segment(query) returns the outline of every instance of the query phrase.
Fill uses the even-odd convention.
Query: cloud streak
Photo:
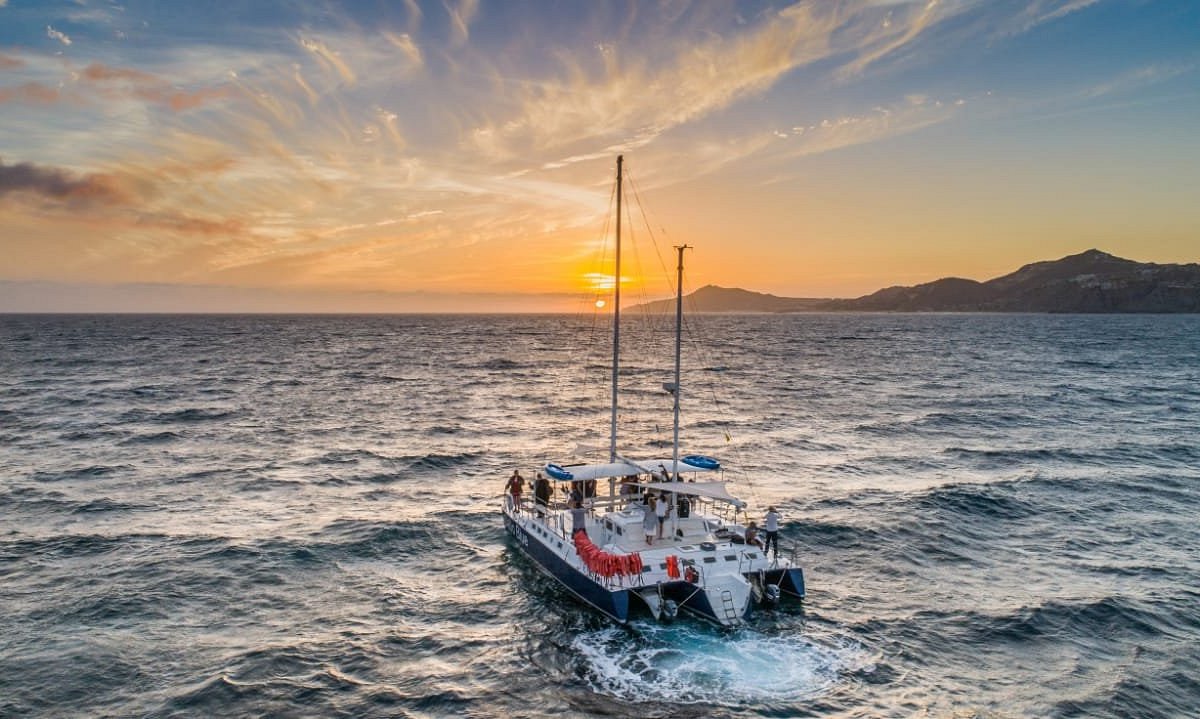
[[[72,41],[70,37],[64,33],[55,29],[51,26],[47,25],[46,30],[46,36],[51,39],[57,41],[66,46],[72,45]]]

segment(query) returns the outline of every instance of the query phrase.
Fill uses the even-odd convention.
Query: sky
[[[794,297],[848,297],[949,276],[987,280],[1027,264],[1096,248],[1142,262],[1200,261],[1200,3],[1192,0],[823,0],[800,2],[534,2],[473,0],[328,2],[239,0],[218,3],[0,0],[0,311],[202,311],[238,312],[573,311],[611,288],[613,174],[618,153],[627,167],[622,286],[629,302],[668,295],[673,245],[690,244],[685,291],[712,284]]]

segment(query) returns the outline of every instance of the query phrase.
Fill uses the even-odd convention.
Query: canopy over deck
[[[704,497],[726,502],[744,509],[746,503],[728,493],[725,482],[706,482],[702,483],[684,482],[654,482],[656,483],[641,484],[637,486],[642,489],[649,489],[679,494]]]
[[[547,475],[558,481],[585,481],[589,480],[640,474],[647,471],[636,465],[625,461],[613,462],[615,463],[567,465],[547,464],[543,468]]]
[[[704,472],[719,471],[722,466],[715,460],[697,455],[689,455],[681,458],[677,464],[672,459],[650,460],[632,460],[620,457],[618,462],[599,464],[576,464],[564,465],[549,463],[543,466],[543,472],[555,481],[583,481],[633,475],[650,474],[664,470],[674,475],[683,472]]]

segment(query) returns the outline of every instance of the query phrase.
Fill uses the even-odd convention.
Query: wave
[[[149,422],[166,424],[173,423],[218,421],[234,418],[240,415],[241,411],[221,408],[190,408],[168,411],[156,411],[140,408],[125,411],[118,419],[123,423]],[[215,390],[218,394],[223,391]]]
[[[457,454],[441,454],[433,453],[420,456],[408,457],[402,459],[407,462],[407,468],[412,471],[429,470],[444,470],[469,464],[479,459],[483,455],[475,452],[466,452]]]
[[[133,511],[149,509],[148,505],[135,504],[117,501],[111,499],[107,497],[101,497],[76,506],[70,511],[74,514],[88,514],[100,512]]]
[[[336,450],[328,452],[318,457],[307,459],[299,463],[303,466],[336,465],[354,465],[364,461],[383,462],[391,462],[391,458],[363,449],[355,449],[351,450]]]
[[[33,480],[41,482],[55,482],[82,479],[87,480],[100,478],[123,472],[127,473],[134,471],[134,466],[126,464],[119,465],[93,465],[56,472],[41,471],[34,473]]]
[[[506,371],[520,369],[526,366],[521,363],[505,358],[494,358],[473,366],[476,368],[493,371]]]
[[[1140,603],[1127,597],[1112,595],[1092,600],[1077,601],[1051,600],[1036,606],[1024,607],[1009,615],[998,617],[977,617],[970,632],[982,640],[1002,639],[1019,642],[1063,639],[1076,641],[1082,638],[1104,637],[1109,640],[1119,637],[1147,638],[1161,635],[1163,631],[1154,610],[1141,608]]]
[[[579,633],[570,643],[580,658],[577,670],[590,690],[629,702],[661,702],[676,705],[708,705],[735,707],[750,703],[794,702],[809,701],[833,691],[847,673],[870,673],[875,667],[861,644],[833,637],[825,644],[797,635],[771,636],[748,629],[727,633],[684,623],[669,625],[635,622],[626,627],[611,627]]]
[[[156,433],[140,435],[124,440],[120,444],[126,446],[130,445],[149,444],[157,444],[169,442],[179,439],[183,436],[173,431],[165,431]]]
[[[982,517],[1009,520],[1025,518],[1038,514],[1040,510],[1037,506],[1013,496],[1013,484],[959,484],[942,486],[929,491],[917,498],[914,504],[920,510],[930,510],[948,513],[957,517]]]

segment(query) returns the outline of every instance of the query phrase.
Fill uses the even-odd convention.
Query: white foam
[[[804,636],[767,636],[748,628],[729,634],[701,626],[685,624],[663,625],[634,623],[628,628],[610,627],[581,634],[572,642],[585,664],[583,674],[593,690],[628,701],[667,701],[677,703],[734,706],[749,702],[806,700],[829,692],[846,671],[869,671],[873,668],[866,650],[854,641],[833,637],[826,645]]]

